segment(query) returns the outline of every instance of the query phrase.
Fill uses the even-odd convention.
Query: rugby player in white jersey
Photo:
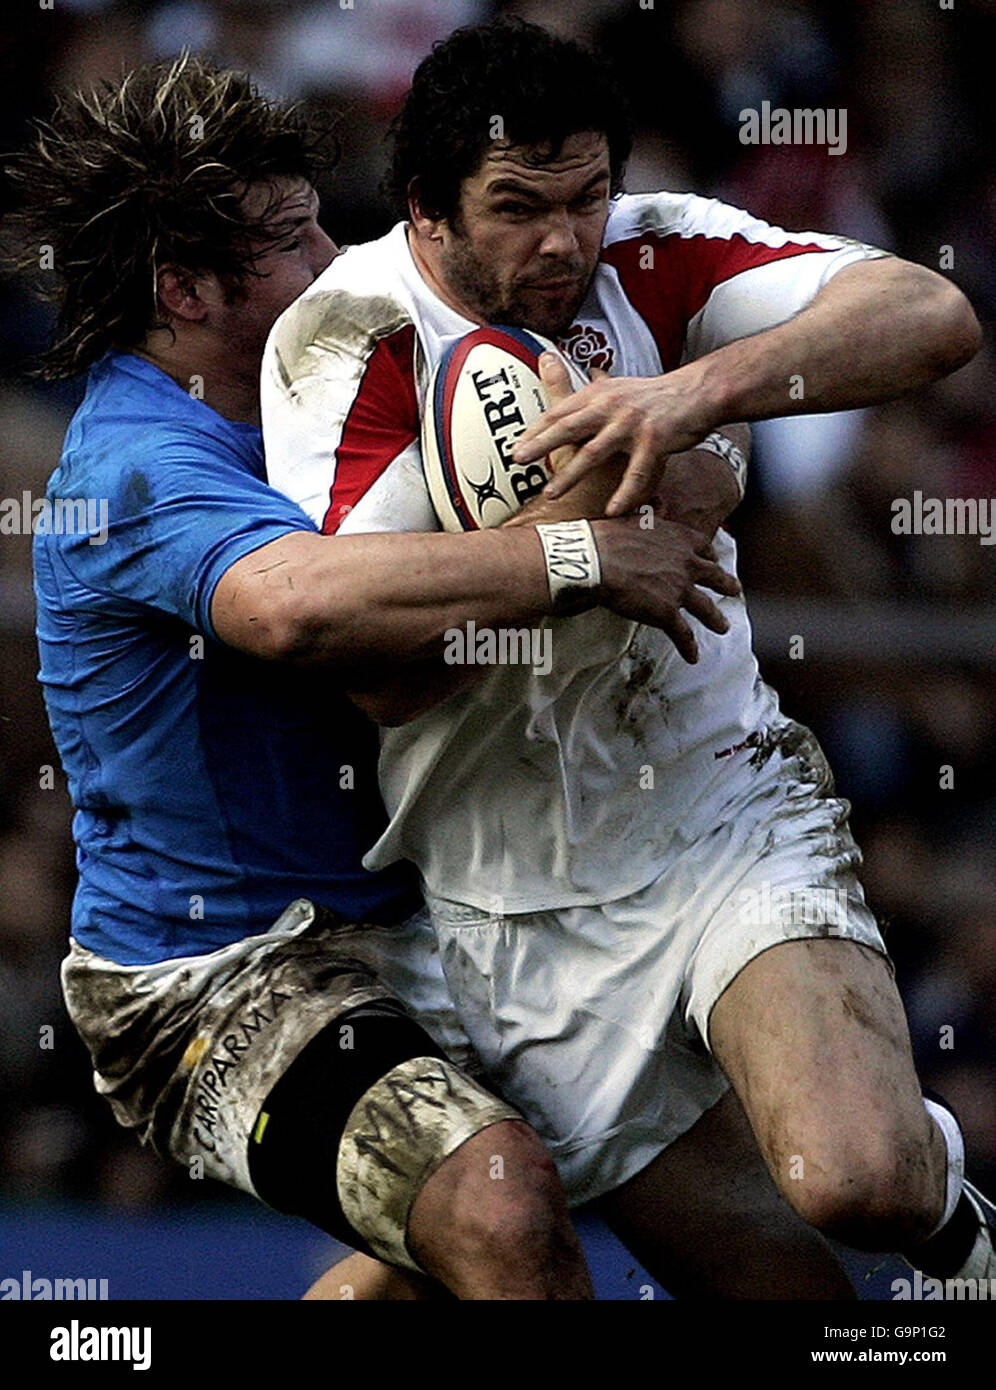
[[[718,599],[729,630],[678,618],[670,637],[599,610],[554,620],[552,673],[500,666],[472,684],[468,670],[399,668],[354,697],[385,724],[380,781],[392,822],[366,860],[374,868],[407,856],[421,868],[451,992],[491,1080],[545,1136],[574,1202],[596,1199],[627,1242],[655,1272],[668,1264],[662,1218],[680,1145],[696,1134],[736,1132],[738,1097],[777,1189],[805,1221],[862,1249],[895,1249],[935,1277],[992,1276],[991,1207],[964,1183],[962,1137],[950,1110],[921,1096],[889,959],[854,872],[861,861],[824,757],[809,732],[786,718],[757,671],[742,597]],[[935,273],[837,237],[781,231],[719,202],[685,194],[618,195],[629,137],[595,62],[534,26],[500,24],[456,32],[420,66],[395,131],[394,191],[407,195],[410,217],[378,242],[346,251],[277,323],[264,359],[262,398],[269,475],[329,533],[435,529],[418,446],[419,418],[430,373],[448,345],[483,322],[513,324],[559,338],[565,350],[614,374],[559,402],[519,445],[521,460],[576,447],[551,492],[514,520],[531,524],[655,504],[658,514],[712,533],[738,501],[739,483],[727,462],[698,446],[728,421],[861,406],[923,386],[968,361],[980,342],[975,317],[960,292]],[[732,571],[736,547],[718,530],[715,552]],[[708,1200],[706,1164],[687,1181]]]

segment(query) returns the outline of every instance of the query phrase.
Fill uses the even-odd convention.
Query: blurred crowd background
[[[960,0],[951,11],[930,0],[673,0],[536,0],[504,5],[474,0],[220,0],[58,0],[50,11],[26,0],[0,17],[0,149],[19,148],[30,117],[49,113],[56,90],[100,79],[186,47],[252,72],[263,91],[335,117],[343,158],[323,193],[325,226],[341,245],[381,234],[394,220],[378,189],[385,167],[384,134],[418,60],[454,26],[511,11],[589,43],[611,60],[633,105],[639,132],[627,182],[630,192],[666,188],[715,194],[787,228],[831,231],[878,244],[947,273],[969,293],[988,329],[996,312],[996,162],[991,139],[991,54],[996,51],[996,0]],[[887,928],[923,1077],[959,1108],[977,1180],[996,1188],[996,689],[996,550],[973,537],[900,537],[890,532],[891,500],[913,495],[996,498],[996,372],[990,345],[972,365],[930,392],[880,409],[759,426],[749,496],[733,523],[765,673],[781,692],[786,710],[813,726],[826,746],[866,856],[866,890]],[[220,1195],[140,1150],[92,1092],[87,1060],[64,1015],[57,985],[74,884],[69,805],[36,684],[29,536],[0,538],[0,1196],[10,1199],[81,1199],[115,1209]],[[11,374],[12,363],[46,340],[50,319],[13,280],[0,287],[0,497],[41,496],[80,386],[37,389]],[[840,158],[819,147],[746,147],[738,140],[740,109],[776,106],[846,108],[848,149]],[[792,636],[804,638],[803,659],[789,657]]]

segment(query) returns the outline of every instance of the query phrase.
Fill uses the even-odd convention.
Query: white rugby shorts
[[[847,827],[848,803],[834,796],[831,772],[813,735],[800,724],[787,724],[730,752],[730,798],[718,809],[714,829],[696,839],[674,838],[658,876],[640,891],[606,904],[503,916],[434,896],[428,899],[447,981],[458,1012],[492,1085],[529,1120],[550,1147],[573,1205],[592,1200],[631,1178],[696,1122],[724,1093],[729,1083],[708,1049],[709,1016],[714,1003],[747,963],[774,945],[797,938],[841,937],[887,953],[856,876],[862,857]]]

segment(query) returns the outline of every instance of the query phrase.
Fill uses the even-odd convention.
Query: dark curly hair
[[[632,141],[628,109],[605,64],[580,46],[521,20],[504,19],[456,30],[437,45],[417,69],[403,108],[391,126],[392,162],[385,189],[403,216],[407,211],[409,194],[416,188],[422,209],[429,217],[453,219],[458,209],[461,183],[478,169],[486,150],[492,146],[493,118],[502,117],[505,139],[513,145],[537,147],[544,161],[556,159],[567,136],[589,130],[604,132],[608,139],[613,194],[619,192]]]
[[[268,228],[279,190],[259,213],[250,218],[240,203],[250,185],[285,177],[313,180],[321,164],[317,136],[294,111],[264,100],[244,73],[220,69],[184,53],[175,61],[145,65],[122,79],[63,98],[49,121],[36,123],[33,145],[7,165],[18,199],[9,221],[13,244],[7,258],[12,268],[29,273],[37,291],[60,306],[54,345],[35,365],[34,374],[53,380],[80,372],[113,347],[128,348],[140,343],[152,328],[166,327],[156,293],[157,268],[171,262],[195,273],[214,272],[235,297],[267,247],[279,235]]]

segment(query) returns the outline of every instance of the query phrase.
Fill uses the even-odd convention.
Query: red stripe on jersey
[[[714,288],[740,273],[775,261],[812,252],[826,252],[826,248],[810,243],[790,243],[777,248],[750,241],[739,233],[728,237],[661,235],[650,232],[604,247],[601,259],[616,269],[625,294],[649,328],[659,352],[664,372],[678,367],[689,321],[703,308]],[[653,248],[653,264],[647,266],[646,247]]]
[[[395,458],[418,437],[419,423],[413,368],[415,325],[408,324],[379,341],[368,361],[357,393],[344,424],[341,441],[336,452],[336,466],[329,507],[323,519],[322,532],[334,535],[346,516]]]

